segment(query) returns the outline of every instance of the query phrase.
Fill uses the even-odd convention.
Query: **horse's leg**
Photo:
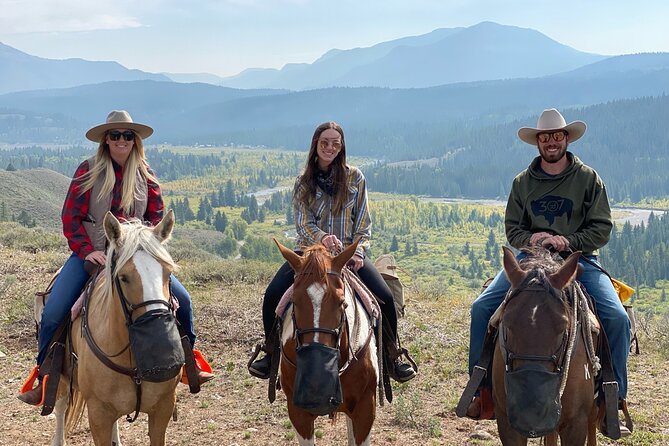
[[[597,421],[598,409],[597,405],[593,402],[591,411],[588,417],[588,419],[587,446],[597,446],[596,431]]]
[[[150,446],[164,446],[165,444],[166,430],[173,413],[176,400],[176,394],[166,396],[156,407],[156,410],[150,413],[148,418],[150,442]]]
[[[350,415],[348,415],[352,428],[349,432],[349,445],[354,446],[368,446],[370,443],[371,431],[375,418],[376,403],[375,396],[375,387],[371,386],[371,396],[368,389],[365,395],[358,401]]]
[[[522,435],[514,429],[511,426],[505,414],[500,416],[496,407],[496,414],[498,431],[501,441],[504,446],[527,446],[527,438]]]
[[[287,402],[289,417],[298,437],[299,446],[315,446],[314,433],[314,422],[316,417],[294,406],[290,397]]]
[[[118,419],[113,423],[112,430],[112,446],[122,446],[120,437],[119,432],[118,423]]]
[[[104,403],[94,398],[87,400],[89,425],[95,446],[112,446],[112,435],[113,427],[118,417],[115,413],[110,412]]]
[[[67,394],[57,399],[54,409],[56,421],[56,429],[54,435],[52,439],[51,446],[65,446],[66,442],[65,435],[65,417],[67,409],[69,402],[69,394]]]
[[[546,446],[558,446],[558,436],[556,432],[551,432],[544,437],[544,441],[542,443]]]

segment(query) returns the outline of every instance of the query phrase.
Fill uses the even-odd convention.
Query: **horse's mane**
[[[105,265],[105,274],[106,280],[103,286],[103,294],[107,295],[111,294],[113,279],[118,273],[121,268],[128,262],[137,251],[143,250],[160,262],[167,264],[172,270],[176,270],[177,266],[165,247],[155,236],[152,228],[143,225],[141,221],[137,220],[130,220],[121,224],[121,232],[120,243],[110,242],[107,252],[107,261]],[[115,270],[112,272],[112,257],[116,256],[116,263]]]
[[[523,252],[527,253],[527,257],[520,260],[519,264],[524,271],[528,271],[529,273],[525,280],[518,288],[523,288],[529,286],[534,283],[538,283],[544,286],[553,293],[553,288],[548,279],[548,275],[555,273],[561,267],[564,262],[558,253],[552,253],[548,250],[539,246],[521,248]]]
[[[321,245],[314,245],[305,249],[304,256],[306,260],[301,273],[306,275],[309,274],[314,274],[320,277],[325,277],[327,273],[327,267],[325,261],[326,256],[328,255],[326,249]]]

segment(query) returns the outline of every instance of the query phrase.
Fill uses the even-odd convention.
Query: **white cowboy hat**
[[[145,139],[152,135],[153,129],[146,125],[133,122],[132,118],[128,112],[124,110],[113,110],[108,115],[105,123],[93,127],[86,132],[86,138],[94,142],[99,143],[107,131],[113,129],[118,128],[129,129],[133,131],[143,139]]]
[[[560,130],[565,130],[568,134],[568,141],[571,143],[582,137],[586,130],[586,124],[582,121],[575,121],[568,124],[558,110],[554,108],[544,110],[537,121],[537,128],[525,127],[518,129],[518,137],[523,141],[537,147],[537,134],[543,132],[548,132]]]

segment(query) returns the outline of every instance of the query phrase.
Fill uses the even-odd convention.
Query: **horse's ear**
[[[578,262],[581,254],[580,250],[571,254],[565,261],[558,271],[552,274],[548,277],[549,281],[554,288],[562,289],[570,283],[576,275],[579,264]]]
[[[104,231],[107,239],[112,243],[116,243],[121,235],[121,225],[114,215],[109,210],[105,215],[103,223]]]
[[[503,260],[504,270],[510,283],[513,288],[515,288],[520,285],[525,278],[527,273],[521,269],[517,261],[515,256],[511,250],[505,246],[503,246]]]
[[[170,238],[175,222],[174,213],[172,209],[170,209],[160,222],[156,226],[153,230],[155,236],[162,244]]]
[[[282,245],[277,239],[273,237],[273,240],[279,249],[282,255],[290,265],[293,270],[297,272],[301,269],[302,265],[302,257],[298,255],[298,254]]]
[[[354,255],[358,245],[359,240],[357,240],[350,245],[334,258],[332,260],[332,266],[333,270],[337,271],[341,271],[346,264],[351,258]]]

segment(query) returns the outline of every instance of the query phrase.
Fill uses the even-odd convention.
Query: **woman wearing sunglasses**
[[[133,121],[129,113],[125,111],[111,111],[105,122],[90,129],[86,134],[87,139],[99,144],[96,155],[81,163],[75,173],[67,194],[62,211],[63,232],[72,252],[54,283],[50,296],[43,310],[39,334],[39,352],[36,363],[41,366],[47,354],[51,339],[60,324],[68,315],[89,277],[89,273],[106,263],[105,247],[106,241],[103,224],[105,214],[110,211],[121,221],[137,218],[154,226],[163,218],[164,205],[158,180],[145,159],[143,140],[154,132],[151,127]],[[172,275],[171,280],[171,290],[180,303],[176,316],[193,346],[196,337],[194,332],[191,300],[189,294],[180,282]],[[19,399],[34,406],[42,400],[42,381],[30,391],[19,395]],[[199,382],[203,383],[213,378],[211,373],[198,370]]]
[[[346,163],[346,149],[343,129],[336,122],[327,122],[318,126],[313,135],[307,161],[302,175],[297,178],[293,194],[293,204],[297,234],[296,251],[300,252],[301,248],[321,243],[330,251],[338,251],[358,240],[359,244],[349,264],[370,290],[382,301],[381,310],[390,330],[384,329],[384,345],[388,347],[395,346],[397,341],[397,318],[392,293],[370,259],[365,256],[371,234],[371,223],[369,213],[365,178],[360,170]],[[266,290],[263,302],[263,323],[266,342],[263,348],[266,356],[249,364],[249,373],[259,378],[268,379],[272,357],[266,346],[274,325],[276,307],[283,295],[293,282],[294,276],[289,263],[285,262],[276,274]],[[397,354],[398,349],[390,348],[395,357],[388,357],[389,373],[396,381],[405,382],[416,376],[416,370],[410,365],[401,361]]]

